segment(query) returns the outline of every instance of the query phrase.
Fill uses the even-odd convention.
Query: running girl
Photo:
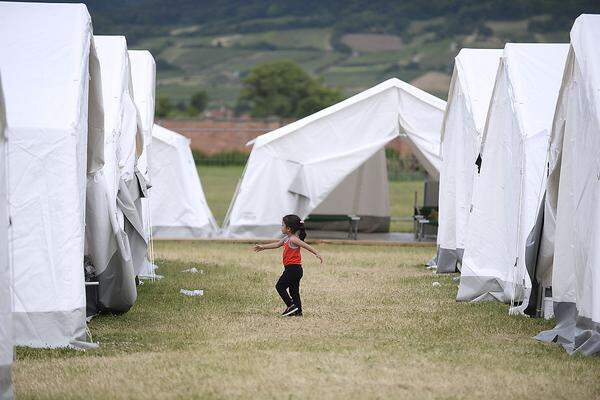
[[[278,242],[262,245],[255,245],[254,251],[259,252],[268,249],[275,249],[283,246],[283,260],[284,270],[276,285],[276,289],[287,307],[282,314],[284,316],[302,316],[302,308],[300,296],[300,281],[303,275],[300,248],[303,248],[315,255],[322,263],[323,259],[319,253],[312,247],[304,242],[306,235],[303,221],[296,215],[287,215],[283,217],[281,230],[285,237]]]

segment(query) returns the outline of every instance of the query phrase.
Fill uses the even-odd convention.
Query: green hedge
[[[215,153],[209,155],[197,150],[192,150],[194,161],[196,165],[214,165],[218,166],[237,165],[245,165],[248,159],[249,154],[239,151],[230,151]]]

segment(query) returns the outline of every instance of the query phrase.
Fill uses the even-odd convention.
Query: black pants
[[[293,264],[291,265],[286,265],[283,272],[276,285],[276,289],[282,299],[288,307],[294,304],[301,310],[302,310],[300,295],[300,281],[303,275],[303,270],[301,265]],[[289,288],[289,294],[287,293]]]

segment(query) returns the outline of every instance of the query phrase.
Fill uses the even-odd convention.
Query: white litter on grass
[[[187,296],[201,296],[205,293],[204,292],[203,290],[192,290],[180,289],[180,293]]]
[[[438,266],[437,268],[437,265],[429,265],[431,266],[427,266],[426,269],[431,270],[437,270]]]
[[[433,288],[434,287],[438,287],[442,285],[438,282],[436,281],[432,283]]]
[[[143,281],[147,281],[158,280],[162,279],[165,277],[163,275],[155,274],[155,275],[151,277],[149,276],[138,276],[139,280],[140,280],[140,284],[143,284]]]
[[[198,269],[194,267],[189,269],[187,269],[180,272],[187,273],[203,273],[203,270],[198,270]]]
[[[460,280],[460,276],[456,276],[458,277],[454,277],[453,280],[455,282],[459,282]]]

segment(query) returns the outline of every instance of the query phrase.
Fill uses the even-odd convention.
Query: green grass
[[[226,214],[231,200],[243,171],[243,166],[199,166],[198,171],[203,187],[207,201],[219,225],[221,225]]]
[[[225,216],[239,179],[243,170],[243,166],[228,166],[224,167],[216,166],[199,166],[198,170],[208,203],[218,223],[221,224]],[[422,202],[423,190],[424,185],[422,181],[400,181],[389,183],[390,203],[392,217],[411,218],[413,214],[414,194],[417,190],[419,202]],[[412,232],[413,226],[412,221],[392,221],[391,230],[397,232]]]
[[[410,218],[410,221],[404,221],[392,220],[390,230],[394,232],[413,232],[413,224],[412,219],[414,211],[414,195],[417,191],[419,204],[422,204],[424,189],[424,181],[394,181],[389,183],[389,192],[391,212],[392,218]]]
[[[353,57],[350,57],[344,61],[343,65],[353,66],[356,65],[362,65],[385,64],[383,63],[391,64],[398,63],[401,59],[402,51],[380,51],[382,52],[367,53],[363,53]]]
[[[158,96],[166,96],[175,104],[179,101],[189,101],[190,97],[201,89],[206,91],[211,98],[219,98],[228,104],[235,104],[241,88],[240,86],[228,83],[219,83],[217,80],[209,81],[201,77],[192,76],[189,80],[169,83],[160,83],[157,87],[157,92]]]
[[[306,257],[302,291],[305,317],[287,319],[277,316],[283,307],[273,287],[281,268],[279,251],[252,254],[249,244],[209,242],[157,242],[155,247],[162,280],[140,286],[137,303],[126,315],[95,318],[89,328],[101,348],[89,351],[18,349],[14,372],[15,391],[18,399],[108,399],[125,398],[264,399],[269,398],[344,399],[396,398],[427,399],[537,399],[542,398],[591,399],[600,397],[600,358],[570,357],[557,345],[542,344],[531,338],[541,330],[553,327],[551,322],[507,315],[507,306],[496,303],[455,303],[456,285],[451,276],[435,276],[421,265],[436,251],[433,247],[368,246],[353,245],[317,245],[327,261],[321,266],[311,257]],[[189,298],[179,294],[179,289],[205,289],[204,297]],[[179,271],[194,266],[204,274],[184,274]],[[432,287],[434,281],[442,286]]]

